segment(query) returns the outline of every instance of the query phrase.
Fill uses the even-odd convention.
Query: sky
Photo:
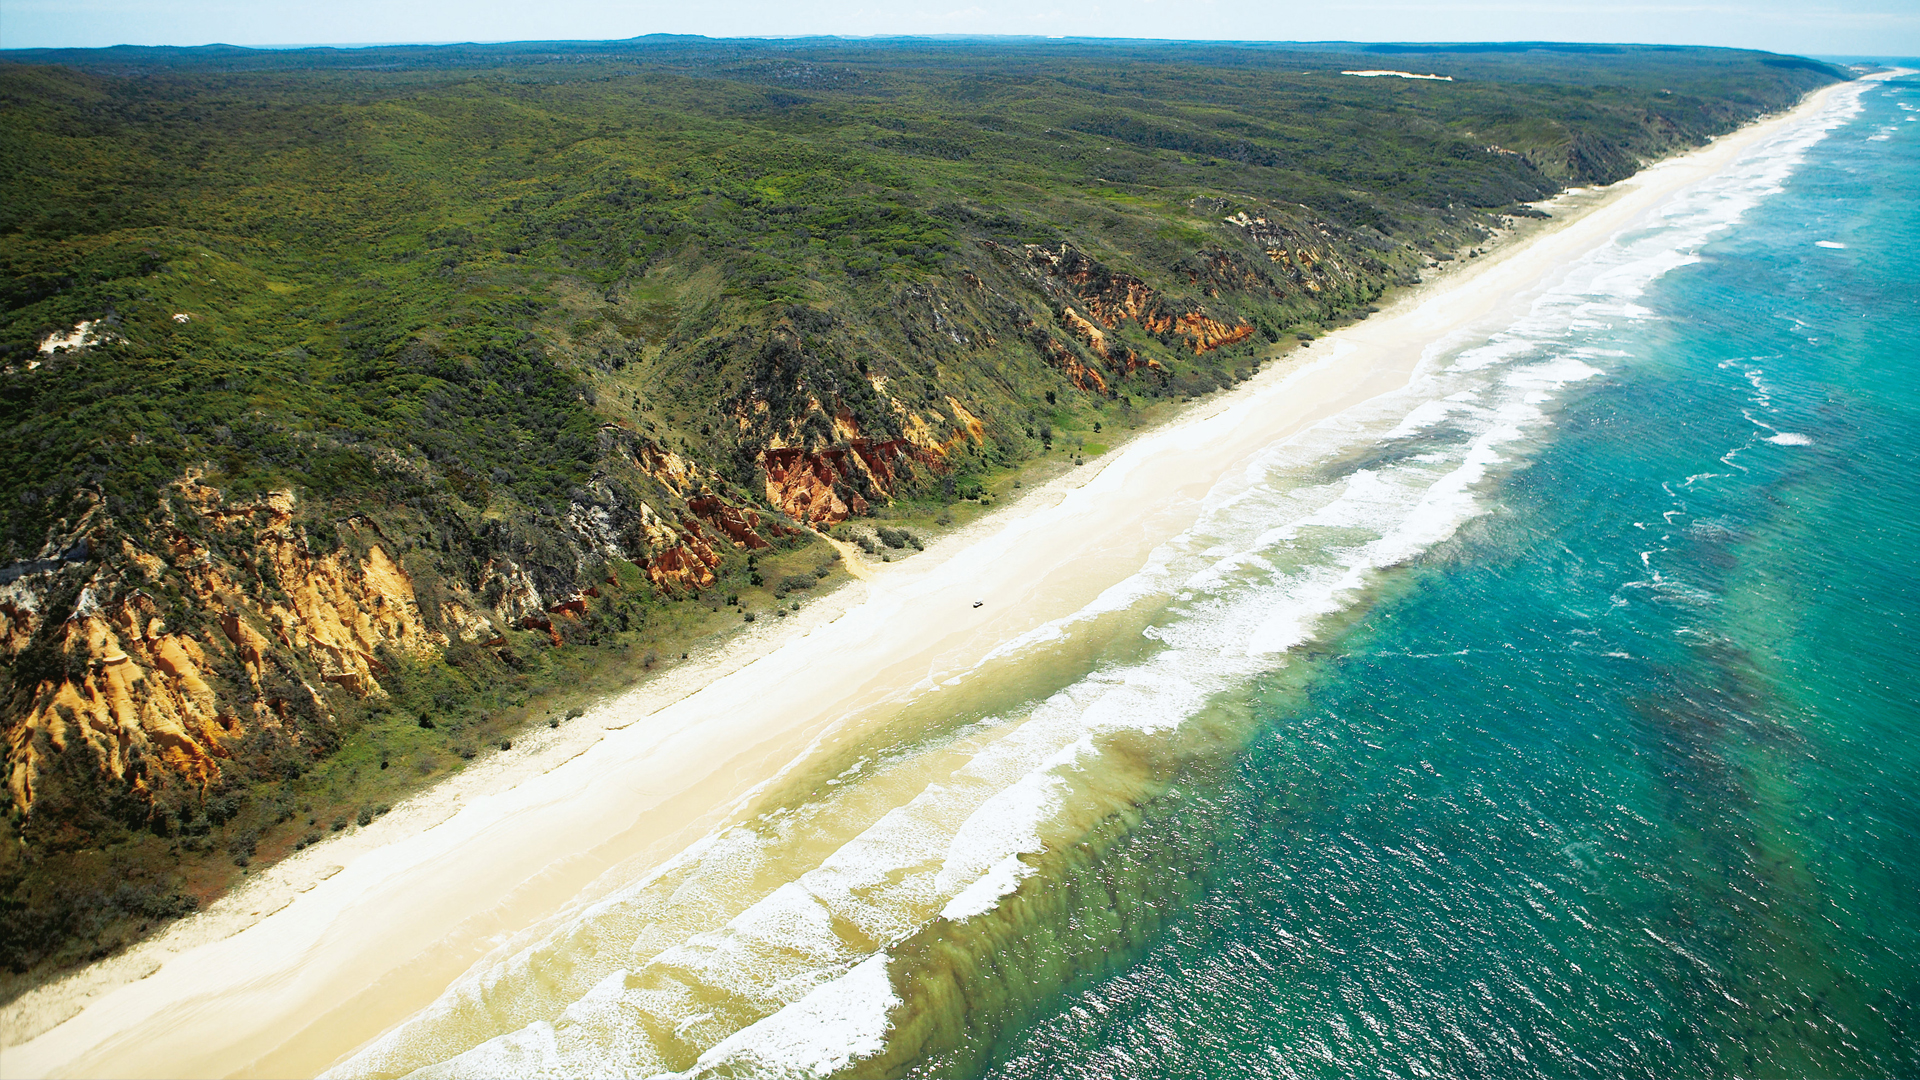
[[[1108,0],[597,0],[5,0],[0,6],[0,48],[229,43],[263,45],[580,39],[607,40],[659,32],[719,36],[989,34],[1249,40],[1470,41],[1540,40],[1721,45],[1801,54],[1890,56],[1920,54],[1920,0],[1734,0],[1730,2],[1663,0]]]

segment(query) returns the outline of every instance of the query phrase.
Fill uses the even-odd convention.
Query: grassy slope
[[[284,745],[233,757],[214,787],[139,800],[103,777],[83,749],[57,759],[32,814],[6,806],[0,932],[10,988],[104,952],[226,887],[249,856],[263,860],[435,776],[522,725],[566,709],[551,688],[612,683],[740,619],[720,599],[735,594],[766,611],[774,583],[821,561],[798,537],[753,564],[729,550],[713,590],[661,596],[629,561],[599,557],[566,523],[570,508],[673,499],[608,447],[603,424],[687,457],[737,506],[764,502],[756,454],[774,441],[826,448],[842,411],[875,438],[903,434],[895,402],[939,421],[950,393],[987,423],[987,440],[902,480],[888,514],[963,516],[1010,471],[1245,374],[1279,335],[1339,321],[1440,253],[1480,239],[1501,210],[1575,182],[1603,182],[1790,101],[1833,75],[1818,65],[1743,52],[1657,49],[1398,52],[1121,44],[644,42],[260,53],[222,49],[15,53],[0,62],[0,363],[23,369],[47,334],[100,318],[123,340],[0,378],[0,565],[39,557],[89,491],[102,497],[113,528],[137,537],[184,469],[201,466],[231,498],[291,485],[316,536],[352,514],[375,522],[426,592],[478,596],[484,560],[511,551],[550,596],[614,578],[560,650],[518,632],[504,653],[462,647],[396,672],[387,702],[337,695],[296,761]],[[1258,325],[1255,338],[1201,355],[1130,325],[1113,334],[1165,369],[1115,378],[1111,395],[1081,391],[1038,347],[1060,306],[1021,275],[1020,245],[1067,243],[1179,300]],[[1207,274],[1205,252],[1266,263],[1224,216],[1260,212],[1325,246],[1343,269],[1317,292],[1288,282],[1249,288]],[[47,631],[6,668],[3,709],[13,717],[65,660]],[[1341,77],[1344,66],[1445,70],[1454,83]]]

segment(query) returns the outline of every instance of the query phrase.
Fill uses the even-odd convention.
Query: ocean
[[[1817,119],[1780,133],[1571,269],[1519,320],[1473,339],[1435,343],[1413,384],[1272,448],[1209,494],[1197,522],[1087,609],[1007,645],[971,674],[917,700],[878,736],[829,750],[769,792],[753,815],[507,945],[430,1007],[338,1066],[335,1075],[1112,1077],[1331,1076],[1912,1076],[1920,1073],[1920,573],[1920,79],[1843,87]]]

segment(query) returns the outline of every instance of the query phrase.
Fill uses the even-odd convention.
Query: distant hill
[[[648,38],[622,42],[280,50],[115,48],[0,53],[0,430],[0,713],[6,776],[0,843],[0,955],[11,990],[112,949],[219,893],[252,865],[354,824],[565,706],[565,694],[618,683],[839,573],[819,529],[904,558],[924,529],[979,513],[1020,469],[1069,458],[1164,406],[1244,379],[1276,345],[1344,321],[1565,185],[1608,183],[1846,76],[1820,62],[1727,50],[1565,45],[1357,46],[1006,40],[766,41]],[[1413,64],[1452,81],[1341,75]]]

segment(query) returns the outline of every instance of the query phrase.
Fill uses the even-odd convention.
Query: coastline
[[[1663,198],[1711,174],[1756,140],[1822,107],[1830,87],[1783,115],[1763,120],[1603,190],[1579,192],[1556,218],[1395,298],[1381,314],[1331,333],[1237,387],[1206,400],[931,545],[926,553],[849,584],[791,618],[598,706],[509,759],[495,758],[410,801],[371,827],[308,850],[147,944],[24,996],[4,1011],[7,1032],[38,1035],[7,1051],[0,1074],[312,1074],[419,1008],[483,954],[567,904],[611,866],[656,863],[714,827],[828,738],[873,709],[902,703],[966,670],[997,646],[1086,604],[1192,519],[1202,495],[1251,453],[1404,384],[1436,349],[1528,300],[1569,262],[1623,229]]]

